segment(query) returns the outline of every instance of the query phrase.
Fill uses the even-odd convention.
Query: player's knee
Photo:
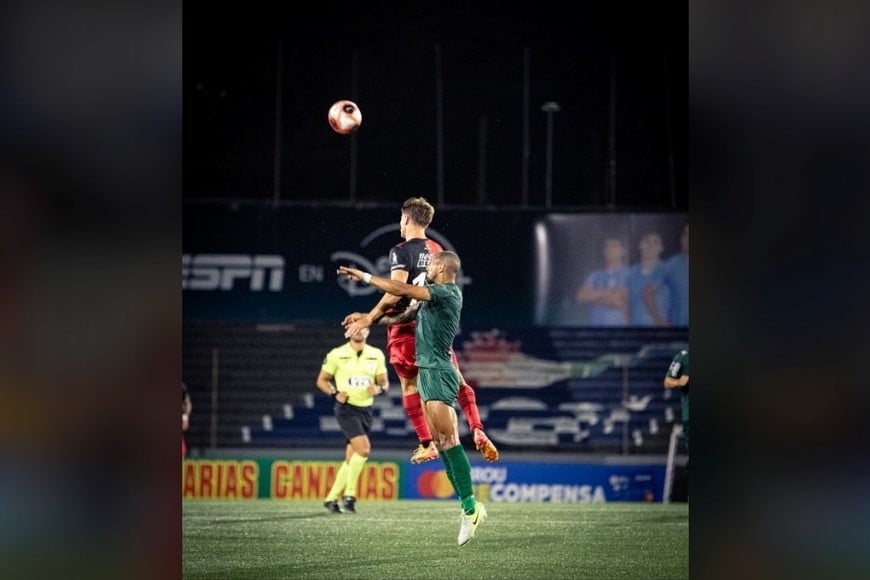
[[[365,457],[369,457],[371,450],[371,443],[367,440],[357,441],[353,446],[353,452],[358,455]]]

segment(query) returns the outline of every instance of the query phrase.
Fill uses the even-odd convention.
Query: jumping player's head
[[[446,250],[432,254],[430,262],[427,271],[427,281],[431,283],[451,283],[455,282],[456,277],[461,268],[461,262],[459,257],[456,253]]]
[[[407,238],[406,233],[411,229],[425,229],[430,225],[433,219],[435,211],[434,207],[423,197],[413,197],[408,199],[403,203],[400,224],[400,232],[403,238]]]

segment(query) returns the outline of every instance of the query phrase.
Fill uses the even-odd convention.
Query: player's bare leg
[[[403,397],[403,403],[406,413],[419,440],[419,444],[412,453],[410,461],[415,464],[431,461],[438,458],[438,450],[432,442],[432,436],[417,390],[417,377],[407,378],[399,376]]]

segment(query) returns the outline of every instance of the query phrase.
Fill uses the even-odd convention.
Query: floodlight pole
[[[545,191],[545,207],[550,209],[552,201],[553,145],[553,114],[562,110],[557,102],[549,101],[541,105],[541,109],[547,116],[546,158]]]

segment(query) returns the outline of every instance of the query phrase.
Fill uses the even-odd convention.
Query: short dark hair
[[[445,266],[451,273],[456,274],[461,270],[461,261],[458,255],[454,252],[447,250],[443,250],[434,254],[433,259],[445,265]]]
[[[435,211],[434,207],[424,197],[413,197],[406,200],[402,207],[402,212],[410,217],[414,222],[423,227],[427,227],[431,224]]]

